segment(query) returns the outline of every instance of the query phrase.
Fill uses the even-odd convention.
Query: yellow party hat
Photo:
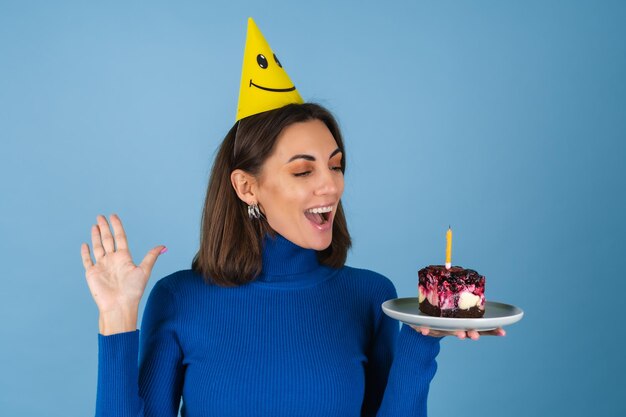
[[[248,22],[246,43],[244,53],[236,121],[251,115],[282,107],[291,103],[303,103],[302,99],[283,67],[251,17]]]

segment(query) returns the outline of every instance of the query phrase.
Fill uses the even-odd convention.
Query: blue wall
[[[90,227],[98,213],[119,213],[126,225],[132,252],[138,260],[154,245],[166,244],[170,251],[159,259],[147,290],[162,276],[189,266],[198,244],[200,214],[209,170],[216,147],[234,121],[247,16],[253,16],[305,99],[325,104],[336,113],[346,136],[348,161],[344,202],[355,244],[348,263],[382,272],[393,280],[401,297],[415,296],[418,268],[443,261],[447,225],[454,226],[454,263],[473,268],[487,275],[487,298],[521,306],[527,315],[502,338],[482,338],[478,342],[444,339],[429,400],[430,415],[519,416],[546,415],[625,416],[624,301],[626,286],[622,263],[625,252],[626,104],[626,4],[618,1],[581,1],[335,2],[241,2],[216,6],[213,2],[39,2],[0,2],[0,303],[1,331],[0,414],[8,416],[84,416],[93,414],[96,388],[98,313],[88,289],[80,259],[80,242],[90,242]]]

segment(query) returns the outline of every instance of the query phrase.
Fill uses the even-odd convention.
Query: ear
[[[235,169],[231,174],[231,182],[234,189],[238,197],[244,202],[249,205],[254,203],[258,203],[256,196],[256,185],[257,183],[255,177],[248,173],[240,169]]]

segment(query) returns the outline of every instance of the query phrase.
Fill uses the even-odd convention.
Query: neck
[[[295,244],[278,234],[274,237],[267,235],[264,239],[263,245],[262,270],[260,275],[255,282],[259,284],[286,287],[299,287],[313,284],[325,278],[329,269],[319,264],[316,250],[303,248]]]

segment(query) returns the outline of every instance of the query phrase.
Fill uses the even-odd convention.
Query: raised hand
[[[462,330],[452,331],[448,331],[436,330],[425,327],[420,327],[411,325],[412,328],[423,335],[428,336],[438,337],[449,336],[455,336],[461,339],[469,338],[473,340],[478,340],[481,335],[486,335],[505,336],[506,334],[505,330],[500,327],[494,330],[482,331],[470,330],[466,331]]]
[[[114,233],[112,234],[105,216],[97,215],[97,224],[92,226],[91,233],[95,265],[90,256],[89,246],[84,242],[81,246],[81,255],[88,286],[100,313],[100,329],[102,334],[111,334],[126,331],[134,330],[136,326],[138,307],[153,267],[159,255],[167,249],[161,245],[150,250],[139,265],[135,265],[129,252],[126,235],[120,219],[116,214],[109,216]]]

